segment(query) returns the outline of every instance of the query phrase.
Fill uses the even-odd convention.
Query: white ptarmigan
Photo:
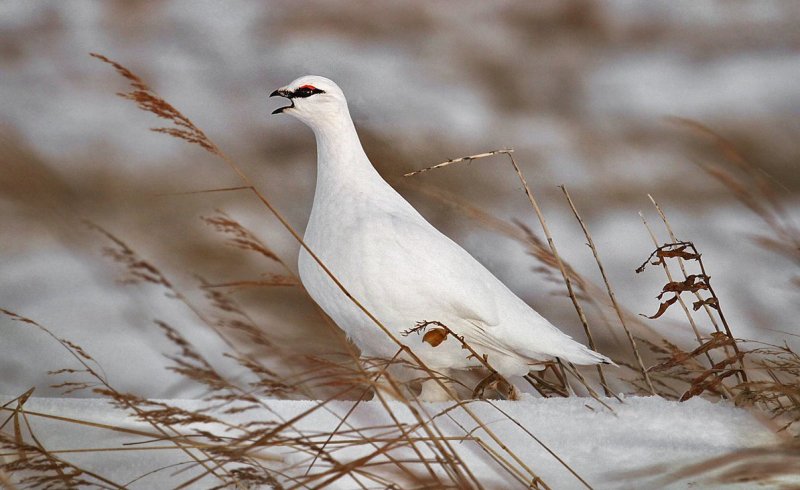
[[[311,214],[303,240],[348,291],[355,298],[434,370],[463,369],[479,365],[457,341],[449,339],[434,347],[422,341],[422,335],[402,336],[398,335],[423,320],[442,322],[460,336],[504,377],[523,376],[536,367],[535,363],[557,358],[580,365],[610,363],[609,359],[587,348],[560,331],[519,298],[466,251],[431,225],[378,174],[363,150],[341,89],[329,79],[317,76],[303,76],[270,94],[288,98],[292,104],[273,111],[294,116],[314,130],[317,146],[317,181]],[[348,298],[305,250],[300,249],[299,272],[302,283],[311,296],[366,356],[390,359],[397,353],[398,346]],[[423,384],[423,397],[436,398],[436,391],[429,381]]]

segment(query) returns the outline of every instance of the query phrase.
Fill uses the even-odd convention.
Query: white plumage
[[[432,368],[442,370],[467,368],[479,364],[452,338],[433,348],[416,335],[402,337],[398,334],[424,320],[441,322],[460,335],[479,353],[486,354],[489,364],[505,377],[526,375],[532,368],[531,363],[557,358],[581,365],[611,362],[606,357],[587,348],[560,331],[519,298],[467,252],[432,226],[402,197],[381,178],[364,152],[351,119],[344,94],[336,84],[323,77],[305,76],[272,93],[291,99],[291,105],[277,110],[300,119],[315,132],[317,147],[317,179],[313,205],[304,240],[349,292]],[[361,350],[363,355],[390,359],[398,351],[398,346],[354,304],[342,292],[307,252],[301,250],[299,261],[300,278],[311,296]]]

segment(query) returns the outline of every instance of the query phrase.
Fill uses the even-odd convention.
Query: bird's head
[[[290,105],[279,108],[271,113],[276,114],[284,113],[296,117],[313,128],[317,125],[327,120],[339,118],[343,114],[348,114],[347,103],[342,91],[334,82],[326,78],[318,76],[302,76],[289,84],[272,92],[269,97],[279,96],[289,99]]]

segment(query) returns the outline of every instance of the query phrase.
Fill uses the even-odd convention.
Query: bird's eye
[[[302,98],[311,96],[312,95],[320,93],[324,93],[324,91],[315,87],[315,86],[307,84],[299,87],[294,91],[294,96]]]

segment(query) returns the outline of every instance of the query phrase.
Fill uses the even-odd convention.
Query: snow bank
[[[493,402],[544,443],[595,488],[649,488],[663,485],[654,475],[735,450],[774,443],[776,439],[772,432],[743,410],[728,405],[696,399],[681,403],[651,397],[625,399],[623,404],[606,399],[614,410],[614,414],[593,399],[529,399],[519,402]],[[188,455],[175,449],[129,450],[146,446],[170,447],[167,443],[151,442],[143,445],[128,445],[123,451],[59,453],[61,457],[104,475],[120,484],[126,484],[151,471],[171,465],[177,465],[148,475],[133,483],[130,488],[173,488],[200,472],[188,462]],[[471,406],[481,419],[552,488],[582,488],[580,482],[520,428],[487,403],[477,402]],[[101,428],[71,424],[38,416],[29,416],[36,435],[49,450],[89,448],[123,448],[123,443],[142,442],[145,438]],[[31,398],[25,405],[26,410],[147,431],[153,429],[96,399]],[[457,442],[452,445],[486,488],[513,488],[513,480],[491,461],[475,442]],[[342,416],[351,408],[352,402],[334,402],[302,419],[295,427],[298,432],[323,434],[334,429]],[[269,401],[270,415],[227,415],[227,420],[286,420],[314,406],[314,401]],[[392,423],[379,403],[364,402],[348,418],[348,424],[363,428]],[[461,410],[457,409],[437,419],[437,425],[449,436],[464,435],[455,422],[470,430],[477,424]],[[277,459],[274,467],[298,476],[307,470],[307,455],[273,452],[269,457]],[[349,446],[333,453],[340,463],[375,451],[373,446]],[[391,406],[402,422],[413,424],[414,418],[401,403]],[[195,400],[170,400],[174,405],[190,409],[198,409],[203,403]],[[210,477],[198,481],[193,488],[209,488],[216,484]],[[355,483],[341,478],[330,488],[353,488]],[[423,407],[430,415],[441,410],[447,404],[430,404]],[[480,428],[472,434],[491,445],[490,437]],[[657,466],[645,476],[632,476],[635,471]],[[678,489],[693,484],[686,480],[672,484]],[[324,470],[323,463],[317,462],[311,473]],[[350,436],[342,435],[333,439],[340,441]]]

